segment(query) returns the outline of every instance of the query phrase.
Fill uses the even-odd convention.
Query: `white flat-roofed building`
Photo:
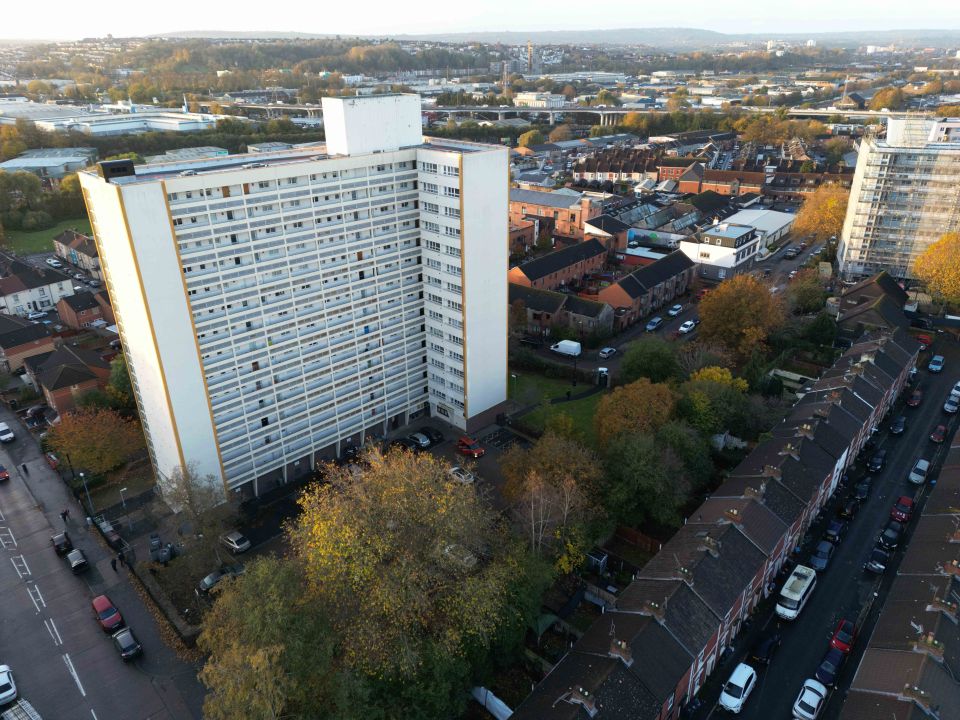
[[[563,108],[566,103],[565,95],[533,92],[524,92],[515,94],[514,101],[515,106],[521,107],[542,108]]]
[[[104,166],[103,176],[88,171],[80,177],[153,461],[161,479],[186,462],[225,481],[228,488],[256,495],[313,469],[315,463],[430,413],[467,432],[492,422],[506,400],[507,357],[508,161],[507,148],[422,138],[418,97],[398,95],[323,99],[327,133],[326,154],[314,147],[151,166]]]
[[[838,253],[839,270],[845,278],[854,278],[872,275],[883,270],[898,278],[909,278],[916,258],[943,234],[960,230],[960,118],[902,117],[888,119],[886,139],[866,136],[861,142]]]

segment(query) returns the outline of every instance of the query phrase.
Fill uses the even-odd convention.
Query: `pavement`
[[[1,408],[0,419],[12,427],[17,439],[0,447],[0,461],[11,473],[10,481],[0,484],[0,600],[4,609],[0,622],[0,662],[11,666],[21,696],[30,701],[45,720],[200,720],[204,691],[197,678],[198,666],[181,660],[162,640],[160,627],[131,584],[123,567],[111,568],[112,553],[95,532],[87,530],[82,509],[42,457],[38,444],[8,409]],[[145,648],[141,658],[123,664],[109,636],[101,630],[92,613],[91,598],[107,593]],[[49,538],[66,527],[74,545],[84,552],[91,567],[84,573],[75,576],[53,549]],[[65,524],[59,515],[66,507],[71,513]],[[28,474],[20,468],[25,462]]]
[[[904,408],[902,397],[874,436],[878,446],[888,450],[886,469],[874,475],[872,492],[855,517],[825,572],[819,573],[817,588],[797,620],[781,621],[772,613],[772,602],[755,616],[749,630],[741,634],[734,647],[698,696],[704,706],[692,716],[700,720],[721,718],[727,713],[715,706],[720,687],[738,663],[743,661],[756,635],[765,628],[778,626],[784,640],[769,668],[758,668],[758,682],[739,717],[751,720],[791,717],[791,710],[804,680],[814,676],[839,618],[860,619],[857,643],[844,665],[820,720],[834,720],[839,716],[841,707],[909,540],[913,525],[922,511],[929,485],[915,486],[907,482],[907,474],[920,456],[934,461],[930,477],[935,478],[960,419],[944,414],[941,408],[960,372],[960,345],[939,335],[932,350],[947,357],[947,366],[942,374],[931,374],[925,370],[930,353],[920,355],[918,381],[924,392],[924,402],[917,408]],[[863,573],[862,567],[888,519],[890,509],[900,495],[914,496],[917,506],[905,538],[883,577]],[[856,481],[864,472],[863,463],[871,454],[869,450],[852,469],[847,484],[840,487],[806,537],[799,559],[802,564]],[[948,442],[935,446],[927,437],[937,424],[948,423]],[[900,413],[908,418],[904,435],[891,437],[888,424]]]

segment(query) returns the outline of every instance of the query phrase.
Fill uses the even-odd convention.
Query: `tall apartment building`
[[[143,166],[103,163],[99,173],[84,172],[81,181],[153,462],[161,478],[188,462],[245,495],[258,494],[310,470],[316,461],[431,413],[468,432],[491,421],[506,399],[508,220],[508,160],[506,148],[422,138],[419,98],[415,94],[323,99],[327,145]]]
[[[911,277],[914,259],[943,234],[960,229],[960,118],[909,117],[888,119],[886,138],[865,137],[861,144],[838,254],[840,270],[845,277],[868,276],[885,269],[894,277]]]

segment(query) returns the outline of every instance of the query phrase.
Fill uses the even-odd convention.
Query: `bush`
[[[24,214],[21,225],[22,230],[27,231],[33,231],[46,229],[51,227],[55,224],[50,214],[44,211],[29,211]]]

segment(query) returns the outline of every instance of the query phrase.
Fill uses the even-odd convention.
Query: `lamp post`
[[[86,495],[88,508],[88,512],[92,518],[94,512],[94,507],[91,500],[84,472],[80,471],[79,475]],[[72,465],[71,466],[71,472],[73,472]]]
[[[518,402],[517,393],[518,375],[514,373],[510,373],[510,377],[512,381],[513,389],[513,398],[514,402]]]
[[[128,490],[125,486],[119,490],[122,505],[129,529],[132,531],[132,524],[130,520],[125,501],[124,492]]]

